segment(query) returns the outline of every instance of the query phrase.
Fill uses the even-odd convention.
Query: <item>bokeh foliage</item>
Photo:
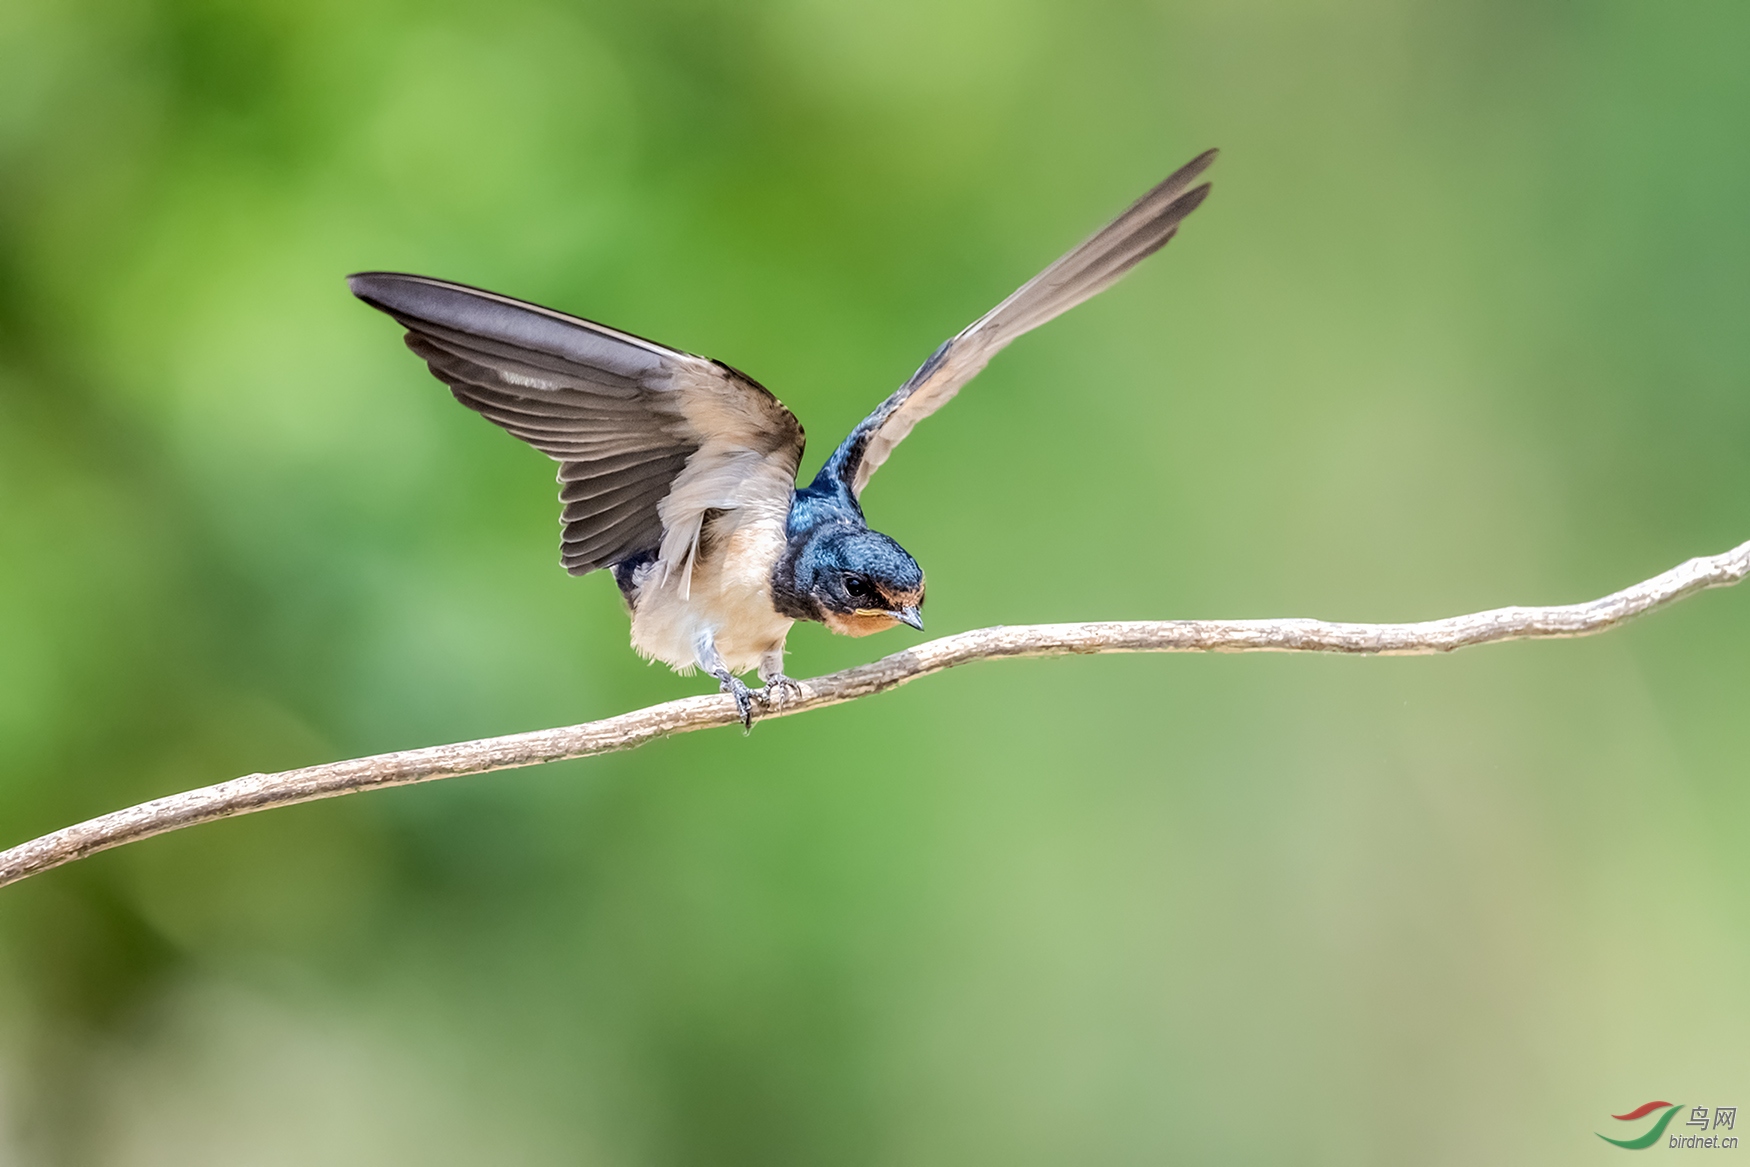
[[[1176,164],[1217,144],[1216,194],[1173,245],[1115,291],[1017,345],[893,457],[865,501],[929,570],[932,633],[1002,622],[1185,615],[1399,619],[1588,597],[1750,537],[1750,75],[1743,4],[945,0],[592,3],[354,0],[9,0],[0,7],[0,816],[8,843],[121,804],[255,770],[587,719],[702,688],[634,660],[611,582],[560,572],[550,465],[455,405],[340,279],[358,268],[412,269],[523,295],[730,361],[773,386],[815,435],[805,468],[938,343]],[[26,1164],[899,1164],[1577,1162],[1615,1153],[1590,1133],[1643,1099],[1750,1105],[1750,764],[1750,593],[1723,593],[1594,641],[1504,646],[1446,659],[1114,658],[983,666],[806,718],[661,743],[630,755],[294,809],[151,841],[0,892],[0,1153]],[[799,629],[790,671],[805,676],[899,647],[911,632],[854,643]]]

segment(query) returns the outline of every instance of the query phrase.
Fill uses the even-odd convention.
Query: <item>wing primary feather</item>
[[[1205,183],[1160,204],[1157,194],[1175,180],[1169,179],[1134,207],[1147,213],[1122,216],[1019,290],[967,330],[993,333],[986,343],[1000,346],[1106,289],[1133,266],[1168,243],[1180,223],[1203,202],[1212,187]]]
[[[429,362],[433,351],[447,355],[448,359],[491,371],[508,390],[540,394],[566,389],[586,389],[599,398],[636,401],[642,392],[639,380],[605,368],[583,366],[551,354],[412,320],[404,322],[409,329],[407,345]]]
[[[450,330],[476,340],[508,343],[519,351],[561,357],[575,366],[604,371],[634,380],[658,371],[677,354],[648,340],[540,306],[465,285],[397,273],[370,272],[353,275],[348,282],[355,295],[413,328],[417,324],[420,331]]]
[[[945,404],[1008,343],[1108,288],[1174,237],[1183,221],[1202,204],[1211,189],[1208,183],[1192,186],[1218,155],[1209,149],[1172,173],[1106,225],[1039,273],[979,319],[938,348],[908,380],[859,424],[824,464],[811,489],[840,494],[853,501],[894,448],[918,422]]]
[[[538,396],[499,389],[486,382],[487,376],[464,377],[457,375],[460,390],[476,401],[507,411],[585,425],[590,424],[614,425],[635,414],[634,407],[617,402],[605,403],[582,399],[578,392],[560,390]]]

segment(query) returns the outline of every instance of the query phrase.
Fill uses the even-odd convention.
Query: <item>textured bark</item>
[[[1499,641],[1584,636],[1606,631],[1640,614],[1712,587],[1734,585],[1750,574],[1749,542],[1721,555],[1693,559],[1665,573],[1593,602],[1553,607],[1510,607],[1414,624],[1358,624],[1299,619],[1104,622],[985,628],[940,638],[861,666],[807,681],[789,699],[760,704],[761,717],[786,716],[871,695],[956,666],[994,658],[1125,652],[1318,652],[1375,655],[1433,654]],[[340,795],[631,749],[663,736],[738,723],[732,699],[713,694],[677,700],[586,724],[333,762],[272,774],[255,774],[154,800],[67,827],[0,853],[0,887],[115,846],[219,819]]]

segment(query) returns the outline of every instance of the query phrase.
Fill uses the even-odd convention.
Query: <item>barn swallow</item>
[[[701,668],[732,695],[745,728],[752,725],[753,695],[738,675],[757,668],[768,700],[796,688],[783,672],[784,641],[795,620],[816,620],[837,633],[860,637],[903,624],[922,630],[925,572],[898,542],[866,525],[859,497],[871,477],[918,422],[941,408],[1008,343],[1109,287],[1170,239],[1211,188],[1192,185],[1217,155],[1211,149],[1172,174],[1107,225],[938,348],[909,379],[851,431],[805,488],[796,487],[805,431],[791,412],[757,381],[722,362],[696,356],[590,321],[472,287],[415,275],[368,271],[348,278],[353,293],[406,328],[405,342],[462,403],[559,462],[563,566],[574,576],[610,568],[631,612],[631,646],[685,674]]]

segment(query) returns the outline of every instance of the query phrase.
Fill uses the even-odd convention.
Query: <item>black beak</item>
[[[895,619],[920,631],[925,630],[920,610],[915,606],[907,606],[894,613]]]

